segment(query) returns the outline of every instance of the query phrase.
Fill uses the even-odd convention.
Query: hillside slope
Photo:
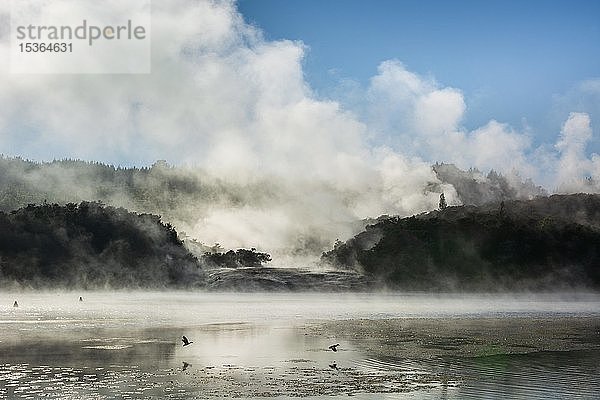
[[[24,287],[58,287],[99,288],[191,286],[203,282],[203,272],[197,259],[186,250],[170,225],[162,223],[159,216],[147,214],[135,214],[121,208],[106,207],[96,203],[84,202],[78,205],[72,203],[65,206],[45,204],[37,206],[31,205],[9,213],[0,212],[0,282],[3,286]]]
[[[339,243],[330,251],[323,254],[322,260],[343,268],[360,269],[383,284],[395,288],[422,290],[495,290],[600,288],[600,196],[580,194],[542,198],[529,201],[512,201],[480,208],[472,206],[453,207],[408,218],[387,218],[367,227],[365,231],[344,243]]]

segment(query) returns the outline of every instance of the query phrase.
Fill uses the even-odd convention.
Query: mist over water
[[[78,302],[79,292],[53,293],[20,292],[0,294],[0,395],[13,399],[36,398],[45,395],[67,398],[187,398],[226,397],[258,398],[277,395],[286,398],[327,395],[366,398],[454,398],[498,396],[507,389],[516,398],[544,398],[549,393],[558,397],[576,393],[587,399],[600,388],[598,377],[600,344],[600,298],[596,294],[514,295],[340,294],[335,296],[320,294],[253,294],[170,292],[85,292]],[[194,343],[183,348],[180,336],[185,335]],[[339,352],[328,351],[329,344],[340,343]],[[20,307],[12,307],[16,299]]]
[[[301,41],[269,40],[260,28],[247,22],[234,1],[174,0],[152,4],[152,73],[124,75],[5,75],[8,30],[0,28],[0,154],[0,209],[7,215],[29,203],[42,204],[32,215],[48,216],[51,203],[98,201],[134,212],[161,215],[171,240],[143,250],[131,237],[161,238],[158,215],[119,238],[112,226],[128,227],[110,215],[90,225],[112,227],[96,235],[111,246],[86,247],[91,234],[72,223],[54,226],[23,211],[22,224],[6,225],[6,254],[15,255],[9,266],[26,277],[6,287],[50,287],[64,278],[74,288],[80,282],[73,271],[104,272],[126,286],[144,287],[120,261],[130,262],[148,283],[165,285],[175,275],[183,285],[195,276],[210,290],[322,290],[326,293],[93,292],[0,292],[0,398],[27,399],[47,397],[73,399],[303,398],[424,399],[503,398],[596,398],[600,390],[600,295],[585,293],[495,295],[399,293],[345,294],[332,291],[372,288],[366,265],[343,264],[353,271],[337,270],[335,265],[315,265],[323,251],[335,249],[381,215],[410,216],[441,208],[441,194],[449,206],[487,203],[488,213],[504,224],[503,215],[516,215],[515,221],[537,229],[529,236],[546,245],[549,237],[586,256],[593,271],[597,227],[597,213],[574,213],[557,200],[555,212],[531,220],[530,204],[505,211],[503,200],[528,199],[549,193],[600,192],[600,156],[586,150],[594,141],[591,113],[570,109],[552,140],[535,146],[526,126],[518,129],[493,118],[472,129],[463,125],[470,101],[460,89],[420,74],[396,59],[382,60],[364,86],[351,84],[360,105],[343,98],[323,98],[308,85],[304,65],[308,47]],[[482,259],[455,263],[456,270],[445,276],[432,272],[431,253],[409,254],[417,241],[391,242],[376,258],[384,271],[403,264],[396,249],[406,249],[415,266],[394,275],[404,281],[414,271],[453,288],[454,272],[476,267],[466,278],[479,275]],[[205,268],[181,247],[180,238],[195,255],[242,247],[272,253],[272,267]],[[489,241],[500,255],[528,254],[521,235]],[[447,253],[437,261],[442,266],[462,249],[470,256],[471,242],[439,247],[430,234],[421,241]],[[357,251],[369,253],[386,232],[371,231],[347,254],[353,263]],[[40,232],[52,233],[43,250],[12,252],[16,245],[44,240]],[[27,278],[28,265],[50,274],[49,285]],[[524,264],[505,264],[499,255],[490,269],[524,272]],[[82,252],[55,243],[74,244],[65,227],[79,234]],[[7,2],[0,2],[0,21],[9,21]],[[549,276],[570,288],[565,271]],[[152,266],[133,250],[155,255]],[[180,269],[169,275],[162,266],[170,261]],[[4,256],[0,258],[0,276],[8,271]],[[481,239],[483,230],[478,227],[468,238]],[[194,343],[183,348],[181,338],[185,335]],[[563,225],[577,234],[565,238]],[[576,257],[560,259],[568,268]],[[488,224],[494,234],[503,225]],[[554,232],[548,222],[558,216]],[[390,238],[397,233],[390,219]],[[339,342],[339,352],[327,349]],[[16,237],[14,227],[27,233]],[[28,162],[14,156],[47,162]]]

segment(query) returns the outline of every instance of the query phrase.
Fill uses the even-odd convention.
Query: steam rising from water
[[[584,147],[592,134],[587,114],[572,114],[566,122],[555,150],[532,149],[529,136],[495,120],[471,132],[460,126],[467,106],[461,91],[419,76],[395,59],[382,62],[367,88],[361,89],[362,105],[355,110],[344,109],[337,101],[318,98],[304,79],[302,64],[306,48],[302,42],[264,40],[261,30],[244,22],[233,1],[207,1],[189,2],[184,0],[153,4],[152,73],[148,75],[0,75],[0,151],[38,159],[69,157],[148,166],[159,158],[175,164],[202,168],[203,179],[219,180],[234,185],[267,187],[271,195],[258,201],[245,201],[235,204],[218,197],[205,204],[187,205],[192,212],[174,222],[178,228],[208,244],[218,242],[227,247],[254,246],[273,251],[300,247],[322,249],[337,237],[344,239],[356,232],[356,220],[387,214],[408,215],[436,208],[440,192],[444,192],[449,205],[461,203],[453,187],[439,181],[430,167],[432,161],[453,162],[464,168],[496,169],[512,176],[530,177],[562,191],[597,190],[600,168],[597,154],[587,160]],[[86,196],[86,187],[77,177],[57,168],[53,183]],[[7,31],[0,32],[0,54],[7,52]],[[129,205],[128,198],[115,198],[117,205]],[[0,68],[6,69],[6,57],[1,57]],[[3,3],[0,13],[6,20],[6,11]]]
[[[368,399],[409,392],[440,398],[490,397],[509,392],[520,398],[535,398],[583,396],[590,399],[598,390],[598,296],[516,295],[495,296],[475,295],[434,296],[423,294],[402,295],[254,294],[212,294],[173,292],[87,292],[82,303],[73,292],[30,292],[0,293],[0,397],[15,399],[57,394],[58,387],[62,398],[231,398],[264,398],[265,394],[289,397],[358,395]],[[186,334],[194,343],[182,348],[180,338]],[[327,348],[333,343],[341,343],[335,354]],[[16,295],[22,307],[11,307]],[[336,371],[328,366],[334,362],[339,366]]]

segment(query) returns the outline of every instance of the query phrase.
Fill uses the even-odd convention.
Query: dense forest
[[[332,250],[323,254],[322,260],[343,268],[358,269],[387,287],[420,290],[486,290],[600,288],[600,195],[559,195],[527,201],[508,201],[482,207],[467,206],[451,207],[407,218],[385,217],[345,243],[338,242]]]
[[[156,214],[176,227],[186,246],[195,238],[209,247],[222,242],[230,251],[235,247],[257,247],[278,254],[308,255],[316,257],[331,246],[338,235],[348,236],[360,232],[369,220],[361,221],[361,217],[370,218],[378,216],[382,209],[397,208],[404,216],[430,209],[442,190],[451,183],[457,190],[449,198],[452,204],[482,204],[486,202],[513,199],[529,199],[544,192],[529,182],[524,183],[514,177],[509,179],[492,171],[486,176],[476,170],[463,171],[450,164],[436,164],[424,183],[422,198],[405,204],[400,193],[379,193],[374,195],[387,199],[372,208],[373,215],[356,215],[355,210],[365,208],[357,204],[373,201],[360,190],[337,187],[331,183],[311,181],[297,185],[284,178],[266,175],[259,178],[243,179],[216,176],[198,167],[187,165],[172,166],[162,159],[147,167],[123,167],[71,159],[37,162],[15,157],[0,156],[0,211],[8,212],[31,204],[54,203],[61,204],[97,201],[134,212]],[[266,210],[273,210],[295,220],[288,223],[284,233],[271,228],[286,221],[273,219],[272,215],[258,216]],[[240,222],[239,231],[234,225],[237,218]]]
[[[79,204],[69,203],[64,206],[53,204],[30,205],[8,213],[0,212],[0,286],[18,288],[125,288],[206,287],[208,271],[221,268],[261,267],[270,260],[270,255],[255,250],[239,249],[226,252],[208,251],[195,258],[184,246],[174,228],[155,215],[133,213],[121,208],[105,206],[97,202],[83,202]]]
[[[32,204],[40,204],[44,202],[62,204],[86,201],[99,201],[106,204],[134,211],[161,215],[169,221],[186,219],[195,214],[199,206],[221,202],[233,205],[251,202],[260,203],[262,199],[270,195],[271,186],[260,183],[241,185],[225,182],[205,174],[199,169],[169,166],[165,161],[158,161],[150,167],[117,167],[101,163],[67,159],[40,163],[23,159],[0,156],[0,211],[11,211]]]
[[[258,181],[244,185],[225,182],[205,174],[200,169],[170,166],[164,161],[158,161],[150,167],[117,167],[101,163],[67,159],[40,163],[19,158],[0,156],[0,211],[11,211],[30,204],[40,204],[45,201],[52,203],[65,204],[70,202],[95,201],[140,212],[159,214],[170,220],[186,219],[197,211],[198,205],[220,202],[234,206],[242,204],[264,204],[266,199],[281,196],[281,190],[274,181]],[[515,199],[528,199],[545,194],[544,190],[529,181],[510,180],[493,171],[484,176],[477,170],[463,171],[451,164],[435,164],[432,168],[440,182],[452,184],[456,189],[462,203],[480,205],[495,201]]]
[[[270,254],[244,249],[221,251],[217,248],[194,257],[183,245],[174,228],[155,215],[135,213],[94,202],[30,205],[8,213],[0,212],[0,286],[12,288],[191,288],[249,290],[315,290],[340,287],[349,290],[383,287],[418,290],[487,290],[600,288],[600,195],[554,196],[527,201],[510,201],[482,207],[468,206],[450,207],[408,218],[382,217],[360,234],[344,243],[340,242],[322,257],[323,262],[335,265],[340,270],[315,274],[284,268],[263,268],[270,260]]]
[[[70,287],[93,288],[192,286],[202,282],[203,272],[197,259],[185,249],[172,226],[165,224],[156,215],[131,213],[121,208],[105,207],[98,203],[83,202],[79,204],[70,203],[64,206],[53,204],[31,205],[9,213],[0,212],[0,282],[5,286],[12,285],[18,287]]]
[[[85,201],[98,201],[116,207],[123,207],[131,211],[142,212],[160,215],[173,224],[194,219],[215,204],[236,207],[250,204],[256,207],[268,206],[273,201],[290,201],[284,197],[285,190],[279,181],[272,180],[259,180],[243,184],[227,182],[206,174],[200,169],[189,167],[174,167],[161,160],[148,167],[117,167],[101,163],[67,159],[40,163],[16,157],[0,156],[0,211],[10,211],[32,204],[51,203],[64,204]],[[462,204],[481,205],[491,201],[518,199],[529,199],[546,193],[532,183],[513,179],[509,180],[492,170],[486,177],[476,170],[463,171],[450,164],[435,164],[432,168],[440,182],[452,184],[455,188]],[[438,191],[439,183],[432,183],[432,190]]]
[[[276,183],[254,182],[244,185],[222,182],[193,168],[171,167],[161,160],[148,168],[119,168],[99,163],[65,160],[42,163],[0,156],[0,285],[20,287],[211,287],[236,287],[253,279],[265,283],[265,287],[318,287],[319,278],[301,273],[287,274],[283,268],[261,269],[271,258],[269,254],[247,249],[225,249],[196,242],[169,224],[202,214],[202,207],[210,208],[217,203],[226,208],[249,204],[265,207],[273,202],[286,202]],[[473,205],[450,207],[406,218],[385,216],[364,221],[365,231],[323,254],[322,261],[344,273],[345,287],[355,288],[367,281],[369,288],[377,285],[401,289],[438,290],[539,289],[551,288],[600,287],[600,195],[539,196],[546,193],[530,182],[512,181],[493,171],[484,176],[477,170],[462,171],[451,164],[436,164],[432,168],[441,182],[451,183],[464,203]],[[355,272],[365,275],[359,280]],[[288,278],[299,282],[290,284]]]

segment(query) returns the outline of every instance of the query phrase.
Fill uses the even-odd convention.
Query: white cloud
[[[407,70],[402,63],[395,61],[388,61],[381,64],[367,91],[370,103],[369,110],[369,125],[377,127],[385,135],[398,138],[395,147],[405,153],[428,160],[453,162],[464,168],[475,167],[485,170],[491,168],[501,171],[521,170],[528,174],[534,173],[534,169],[527,160],[526,154],[530,145],[530,140],[526,134],[517,132],[507,125],[493,121],[469,133],[459,125],[467,108],[462,93],[457,89],[441,86],[433,80],[423,78]]]
[[[530,140],[526,135],[516,132],[507,125],[493,120],[483,127],[471,132],[467,139],[464,147],[472,153],[470,158],[475,166],[486,169],[494,169],[502,171],[508,171],[515,169],[528,173],[529,176],[533,168],[529,165],[525,154],[530,145]]]
[[[553,106],[551,111],[548,116],[549,123],[560,127],[569,117],[572,112],[587,114],[592,122],[600,120],[600,78],[594,79],[588,79],[577,83],[564,93],[553,96]],[[588,143],[588,152],[600,152],[600,134],[597,123],[591,125],[592,131],[592,137]]]
[[[1,132],[3,149],[18,149],[22,156],[45,159],[64,156],[120,163],[123,159],[139,164],[165,159],[174,164],[185,163],[200,166],[214,176],[237,183],[270,178],[283,193],[264,204],[246,204],[239,207],[220,203],[199,208],[197,220],[183,222],[185,230],[208,242],[219,241],[228,246],[250,246],[259,243],[271,248],[281,248],[310,234],[326,240],[350,235],[356,219],[388,213],[410,214],[436,207],[438,194],[426,189],[437,180],[427,163],[392,154],[379,155],[367,145],[368,127],[336,102],[320,100],[314,96],[304,78],[302,65],[305,49],[304,43],[284,40],[266,42],[257,29],[244,23],[232,1],[154,2],[152,20],[152,73],[148,75],[0,75],[0,119],[27,132],[30,140],[24,141],[15,130],[4,128]],[[390,69],[390,73],[403,74],[410,91],[423,90],[424,83],[414,74]],[[424,109],[443,101],[434,97],[424,100]]]
[[[436,182],[437,180],[432,172],[430,164],[417,159],[408,159],[388,149],[380,149],[378,153],[378,169],[381,174],[383,187],[380,194],[381,198],[389,204],[388,209],[398,210],[403,214],[410,214],[417,210],[429,210],[437,208],[439,200],[439,193],[423,190],[423,182]],[[448,204],[453,205],[461,204],[454,188],[450,185],[440,185],[440,192],[444,192]]]
[[[368,111],[369,123],[383,132],[390,134],[433,135],[455,130],[463,116],[466,108],[462,93],[457,89],[439,86],[434,80],[423,78],[407,70],[403,64],[396,60],[381,62],[378,68],[378,73],[371,80],[365,96],[369,102]]]
[[[441,189],[451,205],[460,202],[451,186],[441,186],[429,165],[436,161],[456,162],[459,166],[522,172],[525,177],[540,175],[533,165],[528,136],[494,120],[470,133],[460,126],[467,108],[462,92],[409,71],[402,63],[392,60],[383,62],[363,93],[364,119],[345,109],[337,102],[318,99],[305,81],[302,64],[306,46],[299,41],[266,41],[259,30],[245,23],[231,1],[188,1],[152,2],[152,73],[147,75],[0,75],[0,151],[40,159],[72,157],[118,163],[150,164],[157,159],[200,166],[213,175],[235,182],[272,178],[283,192],[269,204],[235,206],[218,204],[204,209],[194,221],[187,221],[186,231],[209,243],[217,240],[228,246],[250,246],[260,242],[280,248],[311,232],[328,239],[350,235],[352,221],[385,213],[405,215],[436,208]],[[585,131],[585,122],[578,116],[564,124],[560,163],[583,157],[580,151],[573,151],[578,135],[567,133]],[[368,144],[369,139],[384,134],[398,139],[393,150]],[[564,180],[583,171],[565,168]],[[590,165],[600,165],[596,157]]]
[[[585,151],[587,144],[592,137],[591,121],[589,115],[582,113],[571,113],[562,128],[560,137],[555,146],[559,152],[559,156],[557,165],[556,182],[559,191],[564,192],[583,191],[587,191],[585,178],[594,175],[599,176],[592,172],[593,162],[586,157]],[[597,158],[595,154],[592,157]]]
[[[416,102],[415,111],[415,124],[417,129],[424,133],[436,134],[441,132],[444,133],[457,129],[458,125],[464,114],[466,107],[462,94],[457,90],[450,88],[444,88],[439,90],[435,90],[420,96]]]
[[[556,144],[557,149],[565,156],[576,156],[580,157],[584,155],[585,146],[592,136],[590,121],[590,117],[586,114],[582,113],[571,113],[567,121],[565,122],[561,131],[560,139]]]

